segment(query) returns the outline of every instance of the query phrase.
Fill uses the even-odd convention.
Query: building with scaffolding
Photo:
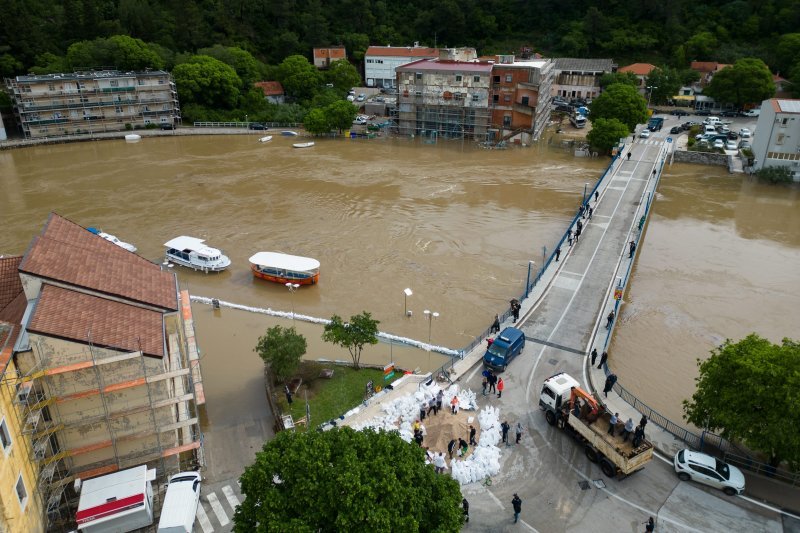
[[[0,386],[0,441],[3,451],[0,455],[0,531],[14,531],[41,532],[45,530],[44,517],[41,494],[37,491],[39,467],[32,459],[33,451],[30,433],[23,432],[23,422],[17,410],[16,391],[13,386],[17,373],[13,356],[13,347],[20,333],[20,325],[27,303],[17,271],[22,256],[0,257],[0,373],[5,384],[11,378],[12,386]]]
[[[70,485],[77,478],[85,479],[143,464],[156,469],[160,479],[180,470],[182,459],[198,466],[203,463],[198,408],[204,401],[188,291],[179,291],[175,274],[88,232],[84,228],[52,213],[40,235],[36,236],[16,269],[26,304],[13,350],[16,375],[6,374],[4,381],[13,394],[20,425],[31,441],[31,461],[36,464],[38,489],[45,508],[50,529],[73,528],[76,497]]]
[[[163,124],[177,124],[181,118],[176,86],[169,73],[162,71],[122,72],[114,70],[102,70],[65,74],[29,75],[4,80],[13,99],[15,119],[21,132],[27,138],[81,134],[90,134]]]
[[[554,78],[554,62],[549,59],[539,59],[516,61],[514,55],[498,55],[492,70],[492,128],[499,131],[498,139],[505,140],[518,136],[524,141],[538,141],[550,118],[551,104],[550,93]]]
[[[396,68],[398,87],[398,133],[402,135],[419,135],[431,139],[471,139],[481,141],[487,140],[491,118],[490,99],[492,63],[475,60],[475,49],[447,50],[442,51],[439,59],[424,59]]]

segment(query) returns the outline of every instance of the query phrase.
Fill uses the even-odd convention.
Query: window
[[[418,80],[422,80],[422,73],[418,72],[416,74],[416,79]]]
[[[523,96],[522,99],[522,105],[527,106],[529,105],[529,97],[527,96]]]
[[[784,126],[786,126],[788,122],[788,118],[783,118],[781,121],[781,125]]]
[[[507,127],[511,125],[511,121],[512,117],[509,115],[505,115],[503,118],[503,126]]]
[[[555,399],[555,393],[548,388],[549,387],[544,387],[542,391],[543,394],[553,399]]]
[[[119,84],[118,80],[110,80],[110,87],[118,87],[119,85]]]
[[[478,101],[479,99],[479,95],[477,94],[473,94],[472,97],[472,101]]]
[[[784,142],[785,134],[781,133],[778,133],[776,136],[775,144],[778,145],[782,145]]]
[[[55,85],[53,83],[49,83],[51,84],[48,84],[48,88],[50,91],[54,91],[55,89]]]
[[[477,75],[473,77],[473,82],[478,83],[481,81],[481,77],[478,75]]]
[[[498,101],[499,103],[499,96],[498,94],[494,94],[493,97],[493,102],[497,103]]]
[[[11,437],[4,417],[1,423],[0,421],[0,443],[7,454],[12,444]]]
[[[507,83],[511,83],[513,79],[512,75],[510,74],[506,74],[505,78],[505,82]]]
[[[505,95],[504,96],[504,102],[510,102],[511,100],[511,95],[507,94]]]
[[[115,106],[115,112],[118,113],[123,113],[123,110],[121,106]]]
[[[24,511],[27,503],[28,498],[28,494],[21,474],[20,474],[17,481],[16,486],[16,491],[20,504],[22,510]]]
[[[499,83],[500,81],[500,77],[501,76],[497,75],[493,77],[493,82],[495,83]]]

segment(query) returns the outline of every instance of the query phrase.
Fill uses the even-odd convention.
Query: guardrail
[[[240,128],[249,129],[251,124],[255,124],[262,125],[267,128],[301,128],[303,123],[291,123],[269,122],[256,122],[252,121],[242,122],[194,122],[192,127],[203,128]]]
[[[800,486],[800,472],[790,472],[780,468],[775,467],[769,464],[755,461],[749,457],[744,457],[726,452],[723,455],[724,462],[752,472],[756,473],[787,483],[793,486]]]

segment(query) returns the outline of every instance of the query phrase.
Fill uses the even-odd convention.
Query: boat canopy
[[[273,252],[258,252],[248,259],[251,263],[261,267],[268,267],[290,271],[301,272],[307,272],[319,269],[320,265],[319,261],[310,258]]]
[[[174,238],[164,244],[165,247],[183,251],[196,252],[199,254],[211,257],[218,256],[221,254],[220,250],[209,247],[203,244],[205,240],[187,236],[180,236],[175,238]]]

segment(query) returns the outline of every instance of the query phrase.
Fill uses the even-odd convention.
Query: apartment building
[[[26,138],[99,133],[109,131],[117,131],[150,125],[177,124],[181,119],[177,90],[170,74],[162,71],[124,72],[112,70],[104,70],[63,74],[29,75],[4,80],[13,100],[15,118],[19,129]]]
[[[401,66],[424,59],[439,59],[439,50],[435,48],[421,47],[417,41],[412,47],[370,46],[365,53],[365,82],[367,87],[390,88],[396,88],[396,69]]]
[[[553,61],[548,59],[523,60],[518,62],[513,55],[499,55],[491,71],[492,81],[492,128],[499,130],[501,139],[510,133],[523,132],[532,141],[538,140],[545,128],[550,116],[550,94],[555,72]]]
[[[593,98],[599,95],[601,91],[599,81],[603,74],[616,71],[616,66],[611,59],[558,58],[555,61],[555,80],[552,86],[551,96],[559,96],[568,100],[574,98]]]
[[[752,143],[752,149],[755,160],[753,166],[756,171],[766,167],[788,167],[792,173],[794,181],[800,181],[800,99],[770,99],[762,102],[760,114]]]
[[[38,474],[27,490],[40,492],[49,526],[71,524],[76,501],[71,482],[78,477],[85,479],[143,464],[156,469],[161,479],[179,470],[181,460],[203,461],[197,407],[205,402],[188,292],[178,290],[176,275],[95,235],[67,219],[52,213],[40,235],[36,236],[15,271],[22,291],[20,329],[11,352],[15,369],[14,376],[7,372],[5,384],[13,397],[20,430],[31,438],[31,459]]]

